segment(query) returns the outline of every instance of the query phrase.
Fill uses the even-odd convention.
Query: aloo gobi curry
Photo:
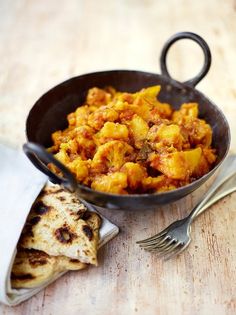
[[[80,183],[98,191],[119,194],[136,194],[162,192],[172,190],[190,183],[199,178],[211,170],[216,159],[216,150],[211,147],[212,139],[212,129],[206,121],[198,117],[198,103],[183,103],[178,110],[174,110],[170,104],[159,102],[158,97],[161,86],[152,86],[133,93],[126,93],[117,91],[111,87],[100,89],[96,87],[90,89],[87,94],[86,101],[73,112],[68,115],[68,129],[55,131],[52,135],[53,144],[48,150],[74,174]],[[55,166],[49,165],[52,171],[59,173]]]

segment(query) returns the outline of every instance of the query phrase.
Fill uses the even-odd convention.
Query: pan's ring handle
[[[38,144],[31,142],[27,143],[23,145],[23,150],[24,152],[37,169],[38,169],[50,178],[50,181],[56,184],[62,185],[63,187],[72,192],[76,192],[77,183],[75,178],[73,174],[60,162],[56,159],[54,157],[51,153],[47,152],[45,148],[42,146]],[[53,173],[46,165],[46,164],[51,163],[55,165],[62,173],[64,177],[61,177]]]
[[[194,41],[199,44],[199,45],[202,49],[204,54],[204,63],[202,68],[198,75],[197,75],[193,78],[189,80],[184,82],[184,84],[194,87],[198,84],[197,83],[201,81],[207,73],[208,72],[211,65],[211,53],[208,45],[204,39],[198,35],[194,33],[190,32],[181,32],[174,34],[165,44],[161,52],[160,61],[161,71],[163,75],[168,77],[168,78],[172,79],[172,78],[167,68],[166,59],[169,48],[177,41],[183,39],[190,39]]]

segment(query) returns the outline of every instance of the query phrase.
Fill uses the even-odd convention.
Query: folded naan
[[[98,214],[94,212],[89,212],[85,206],[77,199],[75,195],[68,192],[56,185],[46,187],[41,195],[37,199],[29,215],[20,240],[20,247],[28,249],[33,249],[42,251],[51,256],[65,256],[71,259],[76,259],[83,263],[87,263],[97,265],[97,250],[101,220]]]
[[[15,259],[11,274],[11,284],[13,288],[34,288],[42,285],[53,277],[65,271],[70,270],[80,270],[86,268],[88,264],[81,263],[80,261],[76,260],[63,256],[50,256],[44,252],[37,250],[31,249],[27,249],[19,248]]]

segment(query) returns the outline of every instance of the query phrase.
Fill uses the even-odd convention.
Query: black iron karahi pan
[[[162,50],[160,60],[162,74],[161,75],[139,71],[127,70],[118,70],[90,73],[72,78],[58,85],[50,90],[37,101],[29,113],[26,124],[26,133],[28,141],[23,147],[25,153],[37,168],[49,176],[50,181],[61,185],[68,189],[77,193],[79,197],[95,205],[112,209],[120,209],[145,210],[156,206],[173,202],[189,194],[195,190],[207,180],[216,170],[225,158],[229,149],[230,143],[230,132],[228,123],[224,115],[216,105],[200,92],[195,89],[196,84],[207,74],[211,64],[211,54],[207,43],[199,36],[193,33],[187,32],[182,32],[174,35],[167,41]],[[51,134],[57,130],[67,128],[67,121],[66,116],[84,102],[87,91],[93,87],[97,87],[114,86],[118,91],[131,92],[135,92],[145,87],[161,84],[161,92],[158,98],[162,101],[171,104],[175,110],[179,108],[181,104],[189,102],[197,102],[199,105],[199,115],[209,123],[213,130],[213,147],[216,148],[218,157],[214,167],[211,171],[197,180],[183,187],[171,191],[149,194],[121,195],[107,193],[96,191],[77,182],[71,172],[44,149],[52,145]],[[166,65],[166,59],[167,53],[172,44],[181,39],[190,39],[198,43],[202,49],[204,54],[204,64],[199,74],[191,80],[181,83],[171,78]],[[63,178],[52,173],[46,166],[49,163],[53,163],[63,172]]]

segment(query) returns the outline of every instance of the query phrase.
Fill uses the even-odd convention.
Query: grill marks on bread
[[[50,212],[50,207],[46,205],[41,201],[39,201],[34,204],[34,208],[33,209],[36,214],[41,215],[42,215],[48,212],[49,210]],[[45,195],[47,195],[46,193]]]
[[[73,260],[73,262],[68,258],[64,256],[51,256],[42,251],[32,249],[28,249],[18,248],[17,254],[14,263],[12,270],[11,277],[11,283],[13,288],[34,288],[43,284],[51,278],[58,275],[58,274],[67,270],[80,270],[86,268],[87,264],[82,263],[77,260]]]
[[[64,243],[71,243],[74,238],[77,238],[77,235],[70,231],[69,227],[64,224],[63,227],[59,228],[55,230],[55,235],[59,242]]]
[[[93,236],[93,232],[91,228],[87,225],[83,225],[82,229],[83,229],[84,234],[86,235],[90,242],[92,240]]]
[[[89,263],[97,265],[97,249],[99,230],[101,220],[98,214],[90,211],[72,194],[62,189],[57,185],[52,186],[46,186],[37,199],[32,208],[22,233],[18,246],[18,250],[12,270],[11,280],[13,288],[32,288],[43,284],[51,278],[67,270],[77,270],[84,269]]]
[[[50,255],[55,256],[66,256],[69,258],[79,260],[84,263],[97,264],[97,247],[101,220],[97,213],[91,212],[77,199],[75,195],[61,189],[58,185],[46,187],[35,203],[29,216],[21,237],[21,247],[26,248],[30,248],[46,252]]]

